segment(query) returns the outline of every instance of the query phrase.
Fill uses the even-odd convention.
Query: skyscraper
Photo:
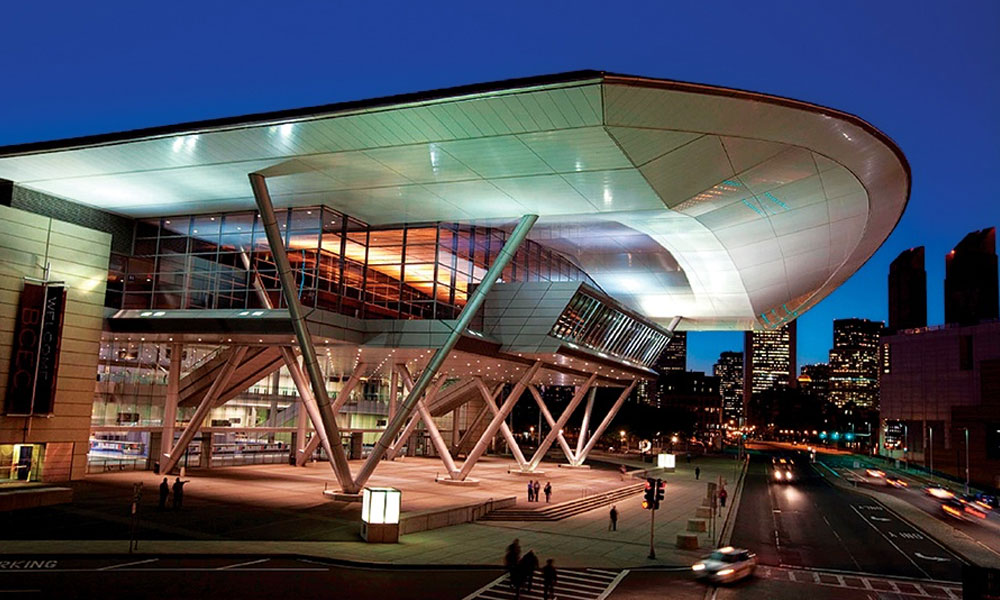
[[[817,363],[803,366],[798,381],[800,390],[820,402],[824,402],[829,398],[830,376],[830,365],[826,363]]]
[[[1000,310],[998,299],[998,262],[995,246],[995,227],[969,233],[946,257],[945,300],[945,323],[951,324],[973,325],[985,320],[998,318]]]
[[[903,251],[890,265],[888,279],[888,329],[893,332],[902,330],[927,327],[927,296],[924,246],[920,246]]]
[[[658,359],[657,364],[658,369],[663,372],[676,371],[686,371],[686,332],[680,331],[674,331],[672,337]]]
[[[794,386],[796,378],[796,322],[793,321],[775,330],[746,332],[744,344],[744,378],[743,387],[744,403],[749,402],[753,395],[763,392],[773,387]]]
[[[739,420],[744,416],[743,397],[743,352],[725,351],[720,354],[718,361],[713,368],[713,374],[719,378],[719,390],[722,398],[723,420],[727,422],[733,420],[735,424],[739,424]]]
[[[835,320],[833,324],[833,348],[830,352],[830,398],[839,408],[852,401],[860,408],[878,408],[879,370],[879,340],[884,327],[883,323],[869,320],[852,318]]]

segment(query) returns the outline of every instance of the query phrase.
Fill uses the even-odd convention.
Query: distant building
[[[721,353],[717,362],[713,368],[713,375],[719,378],[719,390],[722,400],[723,420],[727,422],[732,420],[734,425],[740,425],[740,420],[744,417],[743,394],[743,352],[726,351]]]
[[[926,327],[927,323],[927,295],[924,246],[904,250],[890,265],[888,280],[888,328],[890,332]]]
[[[743,384],[744,406],[748,404],[753,395],[759,394],[772,388],[794,386],[796,381],[796,322],[793,321],[777,329],[764,331],[746,331],[744,342],[744,377]]]
[[[885,423],[882,433],[883,452],[903,459],[903,448],[908,448],[908,460],[949,473],[962,479],[965,474],[965,432],[968,431],[970,475],[974,482],[995,487],[1000,486],[1000,321],[969,326],[940,326],[882,337],[884,349],[889,358],[881,378],[881,416]]]
[[[687,353],[686,338],[686,332],[680,331],[674,331],[672,337],[658,359],[657,364],[657,369],[664,372],[673,371],[686,371],[687,367],[686,360]]]
[[[815,363],[817,364],[804,365],[798,378],[798,385],[803,394],[810,396],[821,402],[825,402],[829,397],[830,381],[830,365],[826,363]]]
[[[833,348],[830,352],[829,370],[830,400],[840,408],[852,401],[858,408],[878,408],[879,374],[879,340],[884,328],[884,323],[863,319],[840,319],[833,322]]]
[[[671,371],[663,374],[659,379],[659,390],[660,406],[671,415],[671,420],[680,423],[695,432],[702,432],[719,429],[722,403],[719,391],[720,381],[718,377],[707,375],[703,372],[683,371]]]
[[[995,227],[985,229],[969,233],[946,257],[945,300],[945,320],[946,324],[974,325],[982,321],[1000,318],[1000,301],[998,301],[998,260],[995,248]]]

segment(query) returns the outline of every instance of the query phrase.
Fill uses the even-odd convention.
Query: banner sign
[[[11,352],[11,360],[4,412],[8,415],[43,415],[52,413],[55,399],[58,363],[66,297],[64,286],[49,285],[46,294],[46,286],[26,282],[20,298]]]

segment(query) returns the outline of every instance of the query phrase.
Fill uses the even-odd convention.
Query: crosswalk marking
[[[603,600],[609,595],[628,572],[628,570],[616,571],[604,569],[560,569],[557,573],[557,580],[554,591],[555,597],[561,600]],[[511,600],[515,598],[515,593],[511,586],[507,575],[505,574],[464,598],[463,600]],[[524,600],[541,600],[543,596],[543,582],[541,572],[536,570],[533,577],[531,589],[522,588],[520,598]]]
[[[757,570],[757,576],[772,579],[786,579],[792,582],[862,590],[883,593],[893,593],[903,596],[913,596],[942,598],[940,594],[929,593],[925,586],[933,590],[941,590],[951,600],[957,600],[962,597],[961,585],[956,582],[909,580],[904,578],[879,577],[868,575],[846,575],[839,573],[827,573],[820,570],[799,570],[783,567],[762,567]],[[830,577],[825,579],[820,575]]]

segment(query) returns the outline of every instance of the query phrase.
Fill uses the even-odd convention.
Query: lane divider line
[[[123,567],[145,564],[160,560],[157,558],[152,558],[150,559],[136,561],[103,567],[96,569],[98,571],[104,571],[111,570]]]

